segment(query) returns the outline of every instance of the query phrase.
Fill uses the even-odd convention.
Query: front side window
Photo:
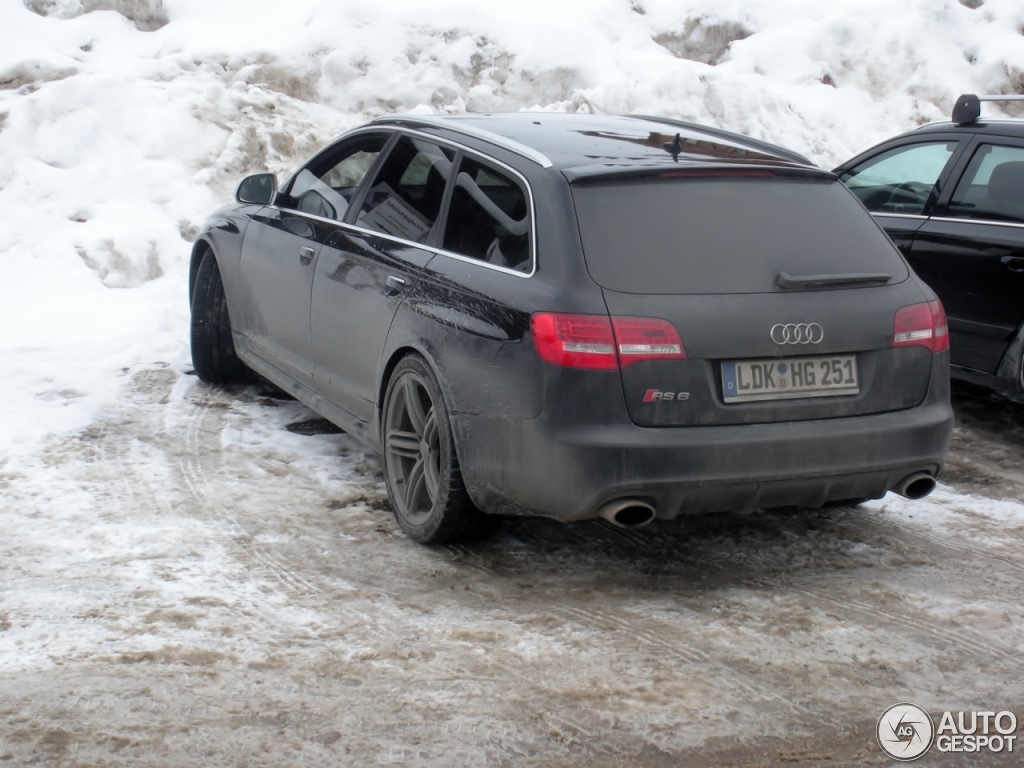
[[[954,193],[946,214],[951,217],[1024,223],[1024,148],[992,145],[983,145],[978,148]]]
[[[456,179],[444,233],[443,247],[447,250],[503,267],[529,273],[532,267],[529,206],[528,197],[522,185],[507,172],[495,169],[469,157],[462,159]]]
[[[401,136],[388,155],[364,198],[357,220],[359,226],[418,243],[427,243],[439,214],[454,158],[454,151],[429,142],[408,136]]]
[[[287,194],[281,197],[281,205],[313,215],[339,221],[343,219],[361,182],[368,172],[387,141],[387,134],[370,134],[345,140],[335,150],[317,157],[297,174]]]
[[[868,160],[842,175],[841,179],[871,212],[921,215],[937,180],[957,147],[957,141],[923,143],[897,147]]]

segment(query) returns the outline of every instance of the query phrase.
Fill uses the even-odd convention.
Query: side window
[[[336,149],[316,158],[297,174],[287,193],[279,199],[280,205],[329,219],[342,220],[360,184],[388,140],[388,134],[370,134],[345,140]]]
[[[454,151],[429,142],[407,136],[401,136],[387,156],[364,200],[356,222],[361,226],[418,243],[427,243],[439,214],[446,186],[451,173],[454,156]]]
[[[946,214],[952,217],[1024,223],[1024,148],[992,145],[981,145],[975,153],[953,195]]]
[[[529,206],[528,197],[521,183],[506,172],[489,167],[469,157],[464,157],[460,165],[453,191],[444,233],[443,247],[447,250],[493,264],[529,273],[532,267]]]
[[[870,211],[909,214],[921,214],[934,186],[957,146],[957,142],[931,142],[898,147],[870,159],[843,175],[841,179]]]

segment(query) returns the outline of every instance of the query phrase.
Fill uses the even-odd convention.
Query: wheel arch
[[[996,370],[996,377],[1009,389],[1005,390],[1010,394],[1015,395],[1024,394],[1024,321],[1022,321],[1016,333],[1004,353]]]
[[[437,365],[433,358],[421,345],[409,344],[404,344],[393,350],[382,367],[377,388],[375,408],[374,414],[377,426],[377,437],[383,449],[383,409],[386,392],[395,369],[403,359],[412,355],[416,355],[423,359],[437,382],[446,409],[450,419],[453,412],[451,405],[452,399],[446,380],[440,373]],[[462,452],[458,437],[453,429],[453,437],[457,456],[461,458]]]
[[[190,260],[188,290],[188,294],[189,306],[191,307],[193,299],[195,284],[201,262],[206,253],[213,253],[216,259],[216,254],[210,242],[204,238],[199,238],[193,245]]]

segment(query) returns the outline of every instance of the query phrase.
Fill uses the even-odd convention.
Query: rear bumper
[[[594,517],[602,504],[625,496],[651,502],[659,519],[671,519],[681,514],[752,510],[759,507],[790,506],[818,507],[827,502],[856,498],[879,498],[913,472],[937,475],[944,462],[953,424],[947,381],[934,381],[926,401],[916,408],[874,415],[787,423],[674,428],[642,428],[628,422],[587,425],[552,425],[543,419],[511,420],[476,415],[452,414],[464,476],[472,498],[484,511],[505,514],[538,514],[567,522]]]

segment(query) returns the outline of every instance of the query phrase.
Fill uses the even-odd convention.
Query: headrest
[[[1024,161],[1014,161],[1003,163],[995,167],[991,174],[988,186],[988,195],[989,199],[1005,203],[1018,204],[1024,207]]]

